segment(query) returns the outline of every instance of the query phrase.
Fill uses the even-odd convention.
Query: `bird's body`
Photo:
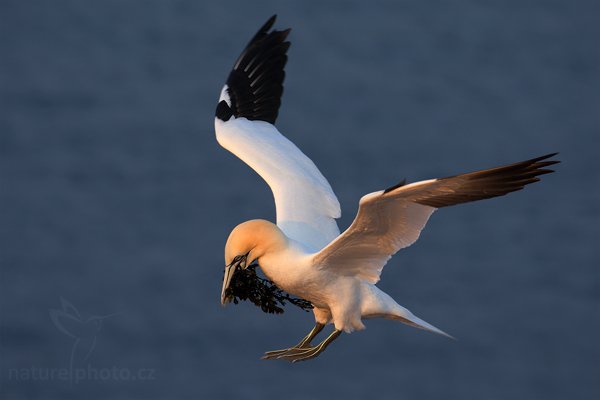
[[[329,183],[310,159],[274,127],[278,113],[289,44],[286,40],[289,31],[270,31],[275,20],[273,16],[253,38],[237,60],[221,93],[216,111],[215,128],[218,142],[255,170],[272,189],[277,213],[277,224],[262,220],[247,221],[237,226],[230,235],[225,246],[225,273],[221,299],[224,304],[228,299],[226,293],[236,269],[245,268],[256,261],[266,276],[280,288],[313,304],[316,326],[301,342],[291,348],[266,353],[265,357],[299,361],[315,357],[343,332],[351,332],[364,329],[363,319],[379,317],[397,320],[412,326],[448,336],[442,331],[412,314],[376,286],[384,266],[396,252],[414,243],[435,210],[442,207],[499,196],[522,189],[526,185],[539,181],[538,176],[552,171],[544,168],[558,162],[549,159],[552,154],[500,167],[459,175],[407,184],[403,182],[362,197],[356,219],[341,235],[335,220],[340,217],[340,205]],[[311,341],[329,323],[334,325],[334,332],[318,345],[312,346]]]
[[[357,276],[340,274],[319,264],[320,252],[312,252],[305,245],[287,237],[275,224],[265,220],[251,220],[237,226],[232,232],[227,248],[255,247],[257,242],[264,246],[255,251],[251,258],[256,257],[265,276],[275,283],[282,289],[313,304],[316,322],[324,325],[332,323],[337,330],[349,333],[358,330],[365,329],[361,319],[379,317],[402,320],[420,328],[443,334],[443,332],[413,315],[410,311],[399,305],[388,295],[371,283]]]

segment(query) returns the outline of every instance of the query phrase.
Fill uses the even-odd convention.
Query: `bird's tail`
[[[421,319],[413,314],[411,314],[410,317],[405,316],[393,315],[386,315],[386,318],[391,319],[402,322],[406,324],[411,326],[441,335],[451,339],[456,340],[453,336],[448,334],[442,330],[432,325],[428,322]]]
[[[408,310],[402,307],[401,306],[399,311],[392,314],[387,314],[384,318],[400,321],[408,325],[444,336],[454,340],[456,340],[454,337],[414,315]]]
[[[455,340],[455,338],[434,326],[414,315],[412,312],[398,304],[394,299],[374,285],[369,284],[362,287],[361,295],[363,299],[362,318],[371,318],[382,317],[388,319],[400,321],[408,325],[444,336]]]

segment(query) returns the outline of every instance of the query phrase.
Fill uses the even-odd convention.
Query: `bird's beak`
[[[225,267],[225,271],[222,289],[221,296],[221,304],[224,305],[231,301],[231,297],[226,295],[226,292],[229,287],[232,278],[234,274],[236,269],[240,263],[244,259],[235,261]]]

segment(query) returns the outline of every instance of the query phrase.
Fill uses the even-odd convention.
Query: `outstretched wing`
[[[555,153],[506,166],[444,178],[428,180],[405,185],[401,183],[385,190],[367,194],[360,201],[358,213],[354,221],[346,231],[330,244],[315,255],[315,264],[333,270],[338,274],[356,276],[375,284],[378,281],[383,268],[392,255],[401,249],[409,246],[416,241],[431,215],[437,208],[504,195],[511,192],[523,189],[525,185],[539,181],[538,176],[554,171],[544,168],[560,161],[548,160]]]
[[[284,68],[287,58],[286,53],[290,44],[286,39],[290,30],[279,31],[271,29],[276,17],[272,16],[258,32],[246,47],[236,62],[222,91],[216,111],[215,126],[217,141],[225,148],[237,156],[252,168],[265,180],[272,190],[276,204],[277,224],[287,236],[302,243],[313,251],[318,251],[340,234],[335,220],[341,215],[339,203],[329,184],[312,161],[273,126],[277,117],[283,90]]]

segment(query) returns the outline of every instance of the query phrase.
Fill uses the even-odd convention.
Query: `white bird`
[[[294,362],[314,358],[343,332],[351,332],[364,329],[363,319],[379,317],[396,320],[415,327],[447,336],[444,332],[412,314],[376,286],[383,268],[394,253],[415,243],[433,211],[438,208],[508,194],[540,179],[536,177],[553,171],[544,168],[559,161],[547,160],[556,153],[501,167],[444,178],[427,180],[409,184],[402,182],[386,189],[365,195],[360,200],[358,214],[349,228],[340,235],[335,219],[340,217],[340,205],[330,185],[311,160],[273,126],[279,109],[289,45],[286,39],[290,30],[270,30],[276,19],[273,15],[251,40],[235,63],[220,96],[216,111],[215,128],[218,142],[256,171],[272,189],[276,206],[277,224],[264,220],[253,220],[242,223],[232,230],[225,247],[225,273],[220,301],[225,305],[229,299],[226,293],[236,269],[244,269],[254,262],[258,263],[264,274],[280,288],[312,303],[316,325],[298,344],[289,348],[265,353],[264,359],[278,358]],[[334,324],[334,331],[316,346],[310,343],[327,324]]]

